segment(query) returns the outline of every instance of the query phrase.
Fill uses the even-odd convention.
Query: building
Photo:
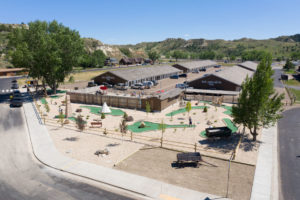
[[[181,70],[185,73],[188,73],[197,70],[205,68],[213,67],[217,65],[219,65],[215,62],[210,60],[203,60],[201,61],[195,61],[179,63],[173,65],[173,67],[177,68],[177,69]]]
[[[15,76],[19,74],[27,74],[27,71],[26,73],[24,68],[6,68],[4,69],[0,69],[0,76]]]
[[[238,66],[254,72],[256,71],[258,64],[254,62],[250,61],[245,61],[245,62],[238,64]]]
[[[163,66],[156,66],[146,67],[131,69],[118,70],[114,71],[109,71],[94,78],[94,82],[98,84],[105,82],[112,84],[125,83],[123,84],[131,85],[145,81],[149,81],[158,80],[170,77],[170,76],[175,75],[182,73],[182,71],[171,66],[167,65]]]
[[[213,74],[207,74],[207,75],[200,78],[198,78],[189,82],[189,86],[194,88],[195,89],[215,90],[230,91],[240,91],[242,83],[246,78],[247,76],[251,78],[254,73],[254,72],[250,70],[243,68],[239,66],[234,66],[229,68],[228,68],[221,71],[212,73]]]
[[[143,58],[122,58],[119,62],[120,65],[129,65],[138,64],[142,64],[144,60]]]
[[[106,65],[104,66],[114,66],[118,65],[118,60],[115,58],[110,58],[110,57],[106,59],[104,64]]]

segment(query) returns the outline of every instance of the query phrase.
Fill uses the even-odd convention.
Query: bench
[[[189,152],[187,153],[178,153],[177,156],[177,164],[181,164],[180,165],[187,163],[185,162],[192,162],[196,163],[196,167],[200,166],[199,165],[199,162],[202,161],[202,158],[199,152]]]
[[[91,122],[91,128],[103,127],[102,126],[102,122]]]

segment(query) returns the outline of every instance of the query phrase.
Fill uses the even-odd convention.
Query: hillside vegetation
[[[154,51],[160,54],[160,56],[168,58],[174,56],[174,52],[176,53],[180,52],[179,58],[204,59],[226,59],[233,60],[237,59],[250,60],[257,60],[262,51],[267,51],[271,53],[274,59],[281,60],[291,57],[294,59],[300,59],[300,34],[289,36],[282,36],[275,38],[260,40],[245,38],[229,41],[219,39],[217,40],[195,39],[186,40],[179,38],[170,38],[163,41],[155,42],[144,42],[133,45],[112,45],[104,44],[100,41],[92,38],[82,38],[84,44],[85,50],[87,54],[93,54],[94,51],[101,50],[108,57],[114,57],[118,59],[125,57],[142,57],[146,58],[149,52],[153,52]],[[8,35],[14,28],[29,27],[24,24],[0,24],[0,68],[12,66],[7,59],[7,53]]]

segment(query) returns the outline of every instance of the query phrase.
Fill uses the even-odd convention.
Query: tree
[[[45,89],[46,83],[53,91],[55,93],[60,83],[64,82],[65,77],[72,71],[72,67],[78,65],[79,58],[82,54],[83,50],[83,43],[78,32],[62,25],[55,21],[50,22],[48,23],[44,21],[29,22],[28,30],[24,27],[15,29],[13,31],[9,36],[10,57],[12,64],[16,67],[20,67],[27,68],[31,77],[41,80]]]
[[[126,56],[130,58],[132,57],[132,54],[130,50],[128,49],[130,48],[120,48],[119,50]]]
[[[83,131],[85,127],[85,123],[86,123],[83,119],[81,115],[78,115],[76,119],[77,128],[81,131]]]
[[[191,103],[192,102],[188,101],[185,108],[189,115],[189,113],[192,108]]]
[[[92,66],[99,68],[99,67],[103,67],[105,62],[106,57],[102,50],[97,50],[93,52],[92,57]]]
[[[295,68],[294,64],[289,60],[291,59],[287,59],[285,65],[284,64],[283,69],[287,71],[292,70],[296,69]]]
[[[149,53],[148,51],[148,56],[153,62],[154,64],[156,60],[160,58],[159,52],[158,54],[156,51],[150,51]]]
[[[161,148],[162,146],[163,138],[163,134],[164,134],[166,127],[166,123],[165,125],[163,119],[159,125],[158,129],[161,130],[162,133],[161,138]]]
[[[296,51],[298,52],[293,52],[291,55],[291,59],[294,60],[300,60],[300,51]]]
[[[126,119],[122,119],[121,123],[120,124],[120,131],[121,133],[125,133],[125,135],[128,129],[128,126],[126,122]]]
[[[176,59],[176,63],[178,59],[183,57],[183,52],[178,50],[177,50],[172,53],[172,57]]]
[[[242,85],[242,91],[239,97],[237,105],[233,106],[232,111],[232,115],[235,123],[240,124],[249,129],[254,141],[256,142],[257,130],[262,127],[266,128],[274,124],[281,116],[279,112],[282,111],[282,104],[281,102],[284,97],[283,93],[280,95],[276,93],[273,87],[273,79],[270,77],[274,74],[271,66],[272,58],[270,54],[266,54],[262,59],[255,72],[252,78],[247,78]]]
[[[149,102],[147,100],[146,103],[146,110],[147,116],[150,111],[151,113],[151,107]]]

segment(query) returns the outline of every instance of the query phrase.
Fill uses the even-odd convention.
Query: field
[[[300,103],[300,90],[295,90],[297,89],[290,88],[289,90],[295,95],[296,99],[295,101],[296,103]]]
[[[285,83],[283,84],[294,86],[300,86],[300,81],[296,80],[287,80],[283,82]]]

